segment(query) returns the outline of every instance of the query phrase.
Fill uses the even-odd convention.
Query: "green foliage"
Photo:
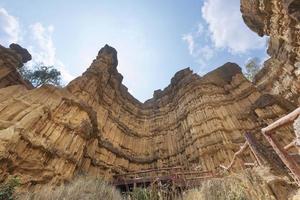
[[[16,187],[20,185],[20,182],[18,178],[16,177],[15,177],[11,179],[6,183],[0,185],[0,200],[11,200],[15,198],[13,198],[13,194],[14,192]]]
[[[253,79],[258,72],[259,72],[261,68],[260,61],[258,58],[252,58],[248,61],[247,62],[245,66],[246,70],[245,77],[251,81],[253,81]]]
[[[52,66],[45,66],[41,64],[34,66],[33,69],[29,69],[28,67],[23,67],[19,69],[19,71],[23,78],[29,81],[36,87],[38,87],[44,84],[52,84],[58,86],[62,85],[61,84],[61,73],[56,69]]]

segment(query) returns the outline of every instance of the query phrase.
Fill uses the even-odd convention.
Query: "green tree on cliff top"
[[[42,86],[44,84],[51,84],[57,86],[61,86],[61,73],[57,69],[52,66],[46,66],[42,64],[37,64],[39,65],[35,65],[31,70],[29,67],[25,67],[25,66],[19,69],[19,71],[22,77],[27,80],[31,82],[34,85],[32,86],[38,87]]]
[[[259,59],[255,57],[256,58],[252,58],[247,61],[245,66],[246,72],[244,73],[246,78],[250,80],[250,81],[254,81],[253,80],[255,76],[260,70],[262,66],[261,67],[260,61]]]

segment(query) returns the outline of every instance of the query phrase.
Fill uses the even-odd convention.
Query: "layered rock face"
[[[23,64],[31,60],[31,56],[28,51],[17,44],[12,44],[11,43],[10,48],[6,48],[0,45],[0,88],[3,88],[8,86],[21,84],[25,86],[26,88],[31,89],[33,88],[32,84],[21,77],[17,70],[18,69],[24,66],[23,65]]]
[[[299,0],[255,0],[251,1],[247,0],[241,0],[241,11],[245,22],[249,28],[257,33],[261,36],[265,35],[269,36],[269,42],[268,51],[267,51],[271,58],[264,63],[264,67],[261,71],[255,78],[255,83],[261,91],[282,96],[287,99],[299,104],[300,102],[299,96],[300,86],[300,4]]]
[[[109,179],[115,174],[137,170],[170,166],[182,166],[188,168],[195,168],[217,172],[220,164],[226,165],[230,163],[234,153],[244,141],[244,133],[249,132],[256,134],[264,126],[280,116],[284,115],[294,109],[294,105],[283,99],[269,95],[262,95],[251,82],[244,77],[239,67],[233,63],[228,63],[202,77],[195,74],[188,68],[177,72],[171,81],[170,85],[163,90],[155,91],[153,98],[142,104],[128,93],[127,89],[122,83],[122,75],[118,73],[117,68],[118,63],[116,50],[107,45],[99,51],[97,57],[85,73],[71,82],[64,88],[57,88],[49,84],[29,91],[24,85],[16,85],[0,89],[0,180],[5,180],[10,175],[16,175],[20,177],[23,184],[30,185],[45,183],[56,183],[73,177],[75,173],[83,172]],[[282,146],[287,144],[295,137],[290,128],[282,128],[278,133]],[[234,165],[233,170],[240,170],[245,168],[242,162],[253,162],[254,158],[250,152],[246,152],[242,158]]]

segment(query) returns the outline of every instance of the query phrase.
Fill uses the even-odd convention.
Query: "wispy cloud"
[[[68,71],[61,60],[58,59],[56,53],[56,49],[53,41],[54,25],[45,26],[39,22],[32,24],[28,27],[21,28],[19,20],[14,16],[8,13],[6,9],[0,7],[0,44],[7,46],[12,43],[19,43],[29,50],[32,55],[32,60],[26,65],[32,66],[36,64],[41,63],[45,65],[53,66],[57,68],[61,72],[63,81],[65,84],[75,78],[68,72]]]
[[[250,50],[263,48],[265,44],[265,38],[260,38],[253,32],[248,29],[243,21],[240,10],[240,0],[232,0],[228,1],[220,0],[205,0],[202,9],[202,16],[208,25],[209,30],[210,34],[210,38],[216,48],[224,48],[233,53],[244,53]]]
[[[63,81],[68,82],[75,78],[67,71],[62,61],[57,58],[56,53],[56,49],[54,45],[53,39],[54,25],[44,26],[40,23],[38,22],[29,26],[30,34],[30,40],[33,45],[30,46],[29,49],[32,55],[33,59],[31,63],[28,63],[32,65],[33,65],[37,63],[41,63],[45,65],[54,66],[59,69],[62,75]]]
[[[31,39],[34,46],[30,46],[30,51],[34,56],[34,61],[36,62],[43,63],[47,65],[54,65],[56,60],[56,50],[53,43],[52,36],[54,29],[55,28],[51,25],[47,27],[45,27],[40,23],[36,23],[29,26],[30,34]]]
[[[213,47],[207,40],[207,31],[205,31],[204,26],[200,23],[199,23],[196,30],[192,32],[185,34],[182,36],[182,40],[187,43],[189,52],[190,55],[194,57],[195,61],[200,65],[200,67],[198,71],[199,74],[204,74],[208,71],[206,70],[205,69],[205,63],[214,56],[215,52]]]
[[[194,30],[189,33],[183,35],[182,40],[186,42],[190,54],[199,65],[199,74],[205,74],[208,70],[206,64],[209,60],[214,58],[219,53],[224,51],[233,55],[238,54],[246,54],[252,50],[261,49],[265,47],[266,39],[264,38],[259,38],[257,35],[247,28],[243,21],[240,11],[240,0],[232,0],[228,1],[220,0],[205,0],[201,9],[202,17],[199,21],[202,21]]]
[[[8,46],[9,44],[18,42],[20,39],[20,26],[18,21],[17,18],[9,14],[6,9],[2,8],[0,8],[0,43],[3,45]]]
[[[192,56],[194,54],[195,46],[195,40],[193,35],[191,34],[193,33],[187,33],[189,34],[184,34],[182,38],[182,40],[186,42],[188,45],[189,52]]]

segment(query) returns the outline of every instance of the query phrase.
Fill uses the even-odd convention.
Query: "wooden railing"
[[[173,186],[183,188],[198,184],[205,179],[215,177],[211,171],[207,171],[193,170],[185,169],[182,167],[166,167],[164,168],[159,168],[143,170],[130,172],[127,173],[119,174],[113,176],[114,179],[112,183],[113,185],[121,187],[123,186],[128,188],[129,186],[135,187],[139,185],[144,186],[150,185],[157,182],[165,183],[169,183]]]
[[[300,167],[298,163],[296,161],[287,151],[287,149],[291,148],[293,146],[298,142],[294,142],[297,140],[294,140],[289,144],[284,147],[281,147],[278,142],[275,138],[273,133],[279,128],[289,124],[293,123],[295,119],[299,116],[300,116],[300,106],[299,108],[295,110],[289,114],[283,117],[271,124],[261,130],[263,134],[270,144],[286,166],[291,172],[293,177],[299,186],[300,186]]]

